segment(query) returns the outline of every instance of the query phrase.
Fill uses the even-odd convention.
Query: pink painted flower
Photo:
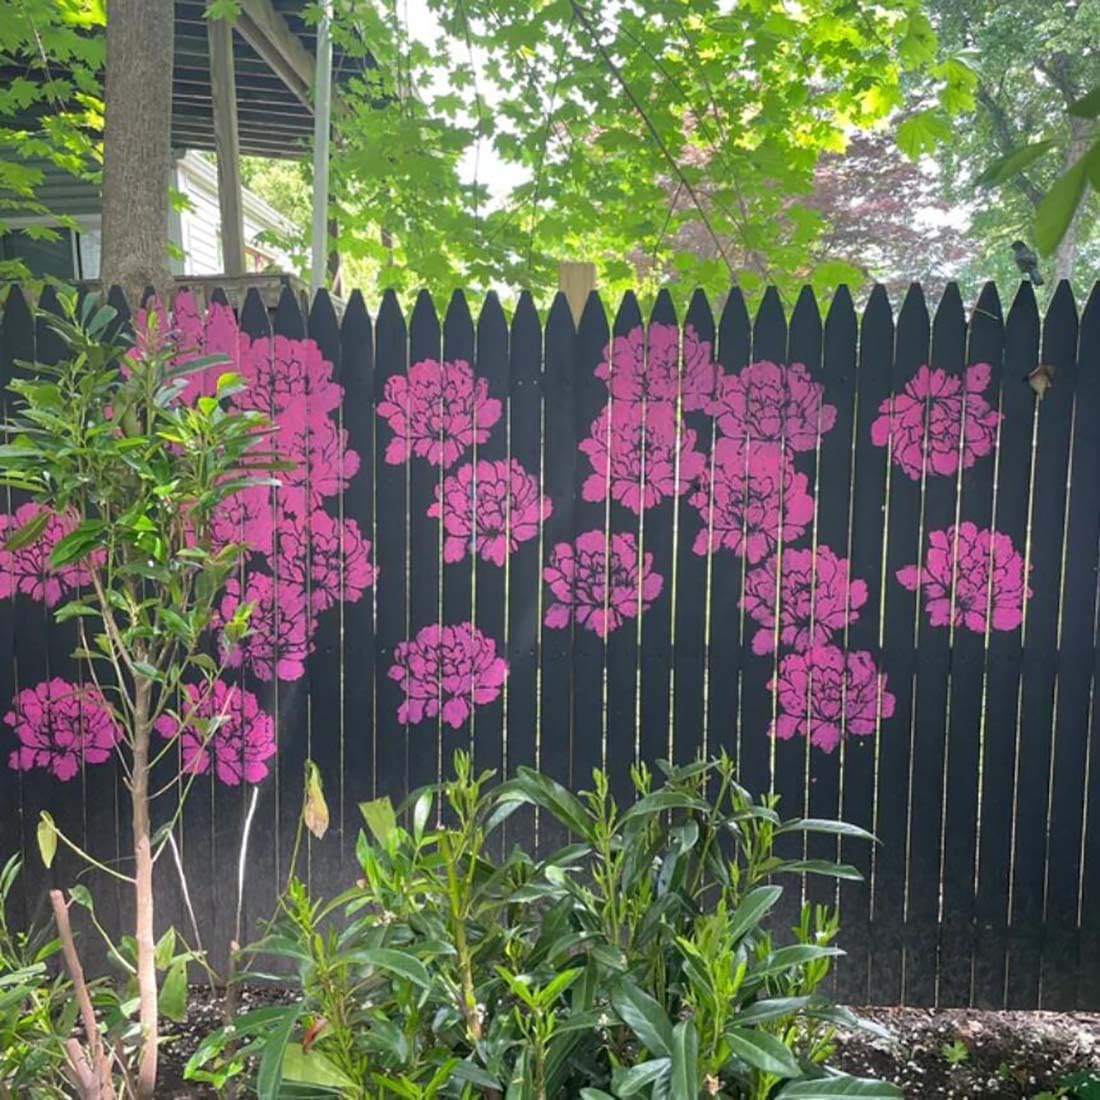
[[[858,618],[859,609],[866,603],[868,596],[866,584],[861,580],[849,580],[849,561],[837,557],[828,546],[818,546],[816,554],[811,549],[784,549],[782,559],[781,599],[777,600],[776,589],[777,556],[747,572],[741,605],[749,616],[762,626],[753,637],[752,649],[757,654],[773,652],[775,639],[775,610],[778,602],[780,608],[779,643],[800,652],[826,645],[836,633]]]
[[[333,365],[323,357],[315,341],[308,339],[293,339],[280,335],[252,340],[242,358],[241,370],[250,388],[236,399],[252,407],[268,413],[280,424],[297,428],[309,423],[316,426],[340,405],[343,397],[343,387],[333,381]]]
[[[561,543],[554,547],[543,575],[555,600],[547,608],[544,622],[549,628],[567,628],[573,620],[604,638],[628,619],[635,618],[645,611],[660,594],[664,579],[652,569],[652,554],[646,552],[640,565],[636,537],[631,533],[612,533],[609,546],[603,530],[593,530],[577,536],[575,544]]]
[[[30,545],[15,551],[6,549],[4,542],[45,510],[45,506],[30,502],[19,507],[13,515],[0,515],[0,599],[22,594],[53,607],[84,585],[90,583],[90,574],[86,566],[81,563],[55,568],[49,564],[48,558],[56,544],[76,528],[76,520],[69,516],[51,515],[40,537]]]
[[[906,385],[904,392],[882,402],[871,428],[872,442],[878,446],[892,445],[892,458],[910,478],[920,480],[927,461],[927,473],[950,476],[959,470],[960,454],[963,468],[968,468],[993,449],[1001,416],[981,394],[989,385],[992,370],[988,363],[979,363],[967,368],[962,377],[923,365]]]
[[[664,499],[686,492],[706,468],[706,457],[695,449],[696,433],[685,427],[677,439],[677,417],[674,405],[654,404],[646,406],[616,401],[605,409],[592,424],[590,437],[579,444],[580,450],[587,455],[594,471],[584,482],[582,493],[585,500],[594,501],[605,499],[609,484],[612,498],[636,513],[659,504]],[[643,480],[643,436],[644,440],[644,485]]]
[[[468,622],[452,626],[429,625],[420,630],[415,639],[399,643],[388,676],[402,684],[406,697],[398,711],[398,721],[416,725],[426,717],[433,718],[441,713],[443,721],[457,730],[466,722],[475,706],[492,702],[499,696],[508,671],[507,662],[496,654],[496,642]]]
[[[1022,623],[1024,601],[1033,594],[1026,584],[1024,562],[1008,535],[977,527],[973,522],[966,521],[955,527],[929,533],[929,544],[923,569],[911,564],[897,571],[898,581],[909,590],[922,591],[931,626],[961,625],[975,632],[984,633],[988,622],[996,630],[1014,630]]]
[[[275,726],[271,716],[261,709],[256,696],[238,686],[218,680],[211,691],[206,685],[185,685],[185,699],[181,704],[179,718],[166,714],[157,719],[156,730],[164,737],[170,739],[179,736],[184,770],[196,774],[208,773],[212,762],[218,779],[229,786],[261,782],[268,774],[267,762],[276,752]],[[185,720],[186,724],[181,730],[180,723]]]
[[[717,418],[718,429],[728,438],[748,444],[763,443],[782,444],[794,451],[815,450],[819,434],[829,431],[835,423],[836,408],[822,401],[823,386],[815,381],[802,363],[786,365],[760,360],[749,364],[736,374],[720,376],[711,410]]]
[[[265,555],[272,554],[275,526],[275,515],[272,490],[265,486],[253,486],[231,495],[218,504],[211,517],[210,524],[211,540],[215,547],[223,547],[231,543],[246,543],[254,552]]]
[[[254,604],[249,624],[249,633],[231,649],[223,644],[223,652],[229,667],[244,667],[260,681],[294,681],[304,676],[306,660],[313,647],[306,611],[305,592],[299,584],[280,576],[278,586],[272,576],[254,571],[247,578],[243,601],[240,581],[233,577],[227,582],[213,625],[220,630],[232,617],[242,602]]]
[[[326,498],[340,495],[344,491],[359,468],[359,454],[348,447],[348,431],[337,426],[331,418],[324,416],[315,421],[294,423],[280,428],[275,437],[279,456],[295,464],[291,470],[280,472],[281,492],[294,491],[308,495],[312,505],[316,506]]]
[[[878,719],[892,718],[896,703],[895,696],[887,690],[885,677],[877,672],[871,654],[866,652],[845,653],[835,646],[816,646],[805,653],[792,653],[781,661],[777,675],[769,682],[768,689],[776,692],[780,711],[772,727],[772,735],[787,741],[796,735],[808,737],[812,744],[829,753],[847,736],[866,736],[874,734]]]
[[[488,380],[475,377],[470,364],[464,360],[445,361],[423,360],[409,367],[407,375],[394,375],[386,380],[384,400],[377,405],[378,413],[386,419],[393,433],[385,455],[387,463],[400,464],[412,455],[423,458],[433,465],[452,466],[475,442],[484,443],[502,414],[501,401],[488,396]]]
[[[444,561],[451,562],[461,561],[468,551],[476,552],[484,560],[503,567],[507,555],[515,551],[520,543],[537,537],[540,521],[552,515],[552,505],[549,498],[540,494],[538,477],[527,472],[517,460],[511,462],[480,460],[477,466],[467,462],[445,478],[442,489],[436,488],[436,500],[428,509],[428,516],[444,519]]]
[[[371,542],[364,538],[356,522],[351,517],[341,522],[321,509],[315,509],[302,518],[295,517],[280,528],[278,539],[279,553],[277,564],[281,586],[284,579],[303,593],[308,585],[310,604],[317,615],[340,602],[357,602],[377,579],[378,571],[370,559]]]
[[[48,770],[59,780],[68,781],[75,777],[83,764],[101,764],[108,760],[120,737],[120,731],[106,701],[97,689],[90,685],[80,685],[57,677],[18,693],[3,722],[12,728],[21,745],[9,755],[9,767],[15,770],[27,771],[37,768]]]
[[[699,555],[725,547],[755,563],[773,551],[781,537],[785,543],[799,538],[813,518],[814,502],[808,492],[806,475],[795,471],[791,454],[773,445],[744,445],[732,439],[722,438],[716,441],[714,450],[715,464],[713,479],[707,474],[688,500],[698,510],[705,526],[694,540],[693,551]]]
[[[624,336],[614,338],[605,350],[603,359],[594,373],[607,384],[609,392],[615,400],[636,403],[643,401],[668,404],[674,407],[680,394],[684,411],[705,409],[713,396],[717,367],[713,360],[710,343],[700,339],[694,328],[688,325],[684,330],[682,371],[679,329],[674,325],[656,323],[649,325],[647,350],[646,329],[639,325]]]

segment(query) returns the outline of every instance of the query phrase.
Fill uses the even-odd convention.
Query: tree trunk
[[[107,0],[107,16],[101,277],[105,286],[120,285],[135,304],[146,286],[153,286],[164,296],[171,285],[168,258],[169,181],[172,164],[171,136],[174,0]]]
[[[156,1085],[158,1046],[158,995],[155,956],[153,871],[150,831],[149,793],[150,703],[151,691],[149,683],[139,681],[135,686],[133,773],[131,797],[135,888],[135,931],[140,1024],[142,1035],[137,1078],[137,1100],[153,1100]]]
[[[1078,247],[1078,230],[1083,202],[1078,207],[1054,255],[1053,283],[1057,284],[1061,280],[1072,280]],[[1094,124],[1091,120],[1071,118],[1071,137],[1063,169],[1068,169],[1080,159],[1088,149]]]

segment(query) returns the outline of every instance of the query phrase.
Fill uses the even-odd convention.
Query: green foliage
[[[259,1097],[293,1096],[300,1087],[353,1100],[444,1097],[538,1100],[562,1096],[601,1098],[718,1096],[738,1100],[901,1096],[895,1087],[827,1071],[835,1026],[860,1022],[825,999],[820,988],[836,955],[837,918],[825,908],[804,906],[791,943],[783,944],[766,928],[783,894],[781,882],[806,872],[852,877],[847,866],[782,859],[774,850],[778,837],[820,831],[868,839],[866,832],[837,822],[780,819],[775,797],[755,800],[736,783],[729,759],[664,770],[660,787],[644,767],[633,772],[637,801],[620,809],[599,771],[592,790],[575,795],[544,775],[522,767],[514,780],[495,786],[459,752],[453,781],[413,793],[399,814],[384,800],[365,804],[357,851],[362,877],[356,886],[330,901],[316,900],[295,880],[281,902],[281,914],[252,953],[296,968],[300,994],[294,1004],[253,1009],[205,1040],[189,1064],[188,1076],[220,1086],[252,1074]],[[573,841],[541,861],[514,842],[530,827],[530,807],[567,829]],[[507,827],[513,846],[503,859],[499,831]]]
[[[8,902],[21,869],[19,857],[12,857],[0,869],[0,1099],[24,1097],[30,1100],[53,1100],[67,1095],[65,1087],[63,1038],[69,1034],[75,1020],[76,1010],[69,985],[65,980],[50,975],[47,966],[59,951],[59,942],[49,938],[44,931],[12,929],[7,914]]]
[[[941,1049],[942,1056],[949,1065],[953,1067],[961,1065],[968,1061],[970,1056],[970,1049],[962,1039],[957,1038],[949,1043],[945,1043]]]

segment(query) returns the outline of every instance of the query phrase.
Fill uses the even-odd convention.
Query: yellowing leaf
[[[306,767],[305,792],[303,810],[303,821],[310,833],[318,839],[322,839],[328,830],[330,819],[329,810],[325,799],[321,774],[313,760],[307,760]]]
[[[58,839],[57,829],[53,819],[49,813],[42,810],[37,828],[37,841],[42,860],[47,869],[51,867],[56,854]]]

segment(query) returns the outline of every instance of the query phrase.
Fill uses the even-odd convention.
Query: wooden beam
[[[565,293],[575,326],[579,326],[581,317],[590,293],[596,287],[596,268],[594,263],[564,261],[559,264],[559,290]]]
[[[208,19],[207,26],[210,54],[210,69],[215,145],[216,151],[223,265],[225,275],[236,276],[245,274],[245,248],[239,138],[232,26],[226,19]]]
[[[241,0],[236,29],[261,58],[265,61],[297,98],[312,110],[312,92],[314,81],[314,59],[269,0]]]

